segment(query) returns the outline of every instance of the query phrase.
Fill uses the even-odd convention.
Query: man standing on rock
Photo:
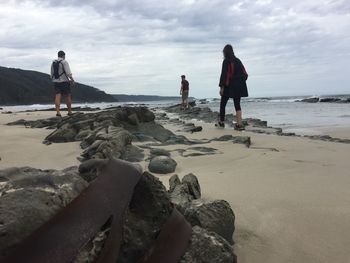
[[[71,93],[71,87],[75,83],[68,63],[65,59],[65,51],[58,51],[58,59],[54,60],[51,66],[51,78],[54,84],[55,94],[55,100],[56,116],[61,117],[60,109],[61,99],[62,95],[66,97],[66,103],[69,117],[72,113],[71,106],[72,102]]]
[[[182,109],[188,108],[188,104],[189,88],[189,82],[184,78],[186,78],[185,75],[182,75],[181,78],[182,79],[181,84],[180,95],[182,95]]]

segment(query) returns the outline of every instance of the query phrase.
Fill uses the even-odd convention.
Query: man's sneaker
[[[61,114],[60,113],[56,113],[56,117],[61,117]]]
[[[70,112],[66,115],[71,116],[74,114],[71,112]]]
[[[219,121],[214,125],[217,127],[224,128],[225,127],[225,123],[221,121]]]

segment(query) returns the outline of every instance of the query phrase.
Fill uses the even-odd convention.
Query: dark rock
[[[169,157],[165,156],[155,156],[151,161],[148,167],[151,172],[163,174],[171,173],[175,171],[177,165],[176,161],[175,161]]]
[[[166,156],[170,157],[170,155],[171,155],[169,151],[163,149],[153,148],[150,150],[151,158],[152,158],[156,156]]]
[[[67,142],[71,142],[75,141],[75,138],[77,134],[77,131],[73,128],[67,125],[64,125],[62,126],[46,137],[46,140],[57,143]]]
[[[233,140],[232,138],[233,143],[243,144],[247,146],[248,148],[251,144],[251,141],[249,136],[233,136]]]
[[[139,120],[136,113],[134,113],[128,116],[129,123],[131,123],[133,125],[137,125],[139,124]]]
[[[146,135],[145,135],[141,133],[133,133],[133,142],[156,142],[156,141],[153,137]]]
[[[318,101],[323,102],[338,102],[342,100],[339,98],[322,98]]]
[[[182,178],[182,183],[187,185],[188,188],[191,195],[192,195],[193,199],[197,199],[201,198],[201,190],[200,185],[197,178],[194,174],[191,173],[186,175]]]
[[[46,145],[49,145],[53,143],[47,140],[44,140],[42,143]]]
[[[175,174],[169,178],[169,192],[173,192],[173,190],[174,190],[176,186],[181,184],[181,182],[177,174]]]
[[[237,263],[237,259],[230,244],[224,239],[218,235],[213,232],[210,232],[202,228],[195,226],[193,230],[192,236],[189,248],[182,258],[180,259],[179,263]]]
[[[228,141],[233,139],[233,136],[231,135],[225,135],[221,136],[222,137],[212,139],[211,141]]]
[[[243,125],[248,126],[248,125],[251,126],[265,128],[267,127],[267,121],[264,121],[259,119],[251,118],[247,118],[242,121],[243,123]]]
[[[132,145],[127,145],[126,148],[125,152],[122,156],[122,159],[131,162],[139,162],[143,161],[145,156],[144,154],[144,150],[136,146]]]
[[[143,133],[141,134],[146,135],[152,137],[156,140],[161,142],[165,142],[175,135],[170,131],[166,129],[162,126],[160,124],[148,122],[149,123],[141,123],[138,128],[138,133]]]
[[[187,206],[184,211],[184,215],[189,222],[194,226],[198,225],[199,226],[209,231],[212,231],[216,233],[226,239],[229,243],[233,244],[232,237],[233,233],[235,229],[235,216],[230,206],[227,201],[221,200],[216,200],[216,201],[205,203],[200,202],[202,201],[195,201],[191,203],[191,205]]]
[[[186,208],[193,199],[193,197],[190,192],[188,187],[187,184],[181,184],[175,186],[173,190],[169,193],[172,204],[173,202],[176,206],[177,205],[178,210],[183,213],[185,208]]]
[[[165,145],[180,144],[189,145],[193,144],[193,142],[188,140],[185,136],[179,135],[173,135],[171,136],[170,136],[168,140],[164,143],[161,145]]]
[[[217,149],[209,147],[189,147],[188,150],[192,150],[201,152],[202,153],[214,153],[218,150]]]
[[[202,126],[195,126],[194,128],[190,129],[190,132],[195,133],[193,132],[198,132],[202,131],[203,127],[202,129]]]
[[[23,119],[21,119],[13,122],[11,122],[6,124],[6,125],[11,126],[17,125],[21,125],[28,126],[26,125],[27,121]]]
[[[0,220],[1,224],[0,231],[0,251],[15,244],[27,236],[51,217],[66,205],[73,199],[87,186],[87,182],[80,178],[76,167],[68,168],[62,171],[52,170],[42,170],[26,167],[21,168],[13,168],[0,170],[0,178],[6,179],[0,190]]]
[[[315,103],[319,102],[319,98],[317,97],[313,97],[315,98],[308,98],[300,100],[300,102],[302,102]]]

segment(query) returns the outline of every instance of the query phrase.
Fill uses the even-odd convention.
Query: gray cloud
[[[0,34],[0,51],[2,55],[1,65],[38,70],[46,72],[58,49],[64,49],[77,79],[111,93],[127,93],[173,95],[178,94],[179,84],[179,75],[185,73],[190,78],[192,95],[200,97],[217,95],[217,85],[222,57],[221,50],[226,43],[233,43],[237,56],[241,58],[250,74],[249,87],[251,95],[274,95],[315,92],[315,88],[309,86],[312,82],[317,87],[316,92],[321,93],[345,92],[345,82],[350,80],[345,71],[349,60],[350,35],[347,30],[350,26],[350,4],[346,1],[301,1],[288,0],[282,2],[263,0],[229,3],[221,0],[137,1],[87,0],[83,2],[75,0],[65,1],[14,0],[0,2],[0,23],[4,25]],[[328,75],[340,80],[335,90],[324,84]]]

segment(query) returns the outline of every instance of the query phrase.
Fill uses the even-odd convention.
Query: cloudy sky
[[[60,49],[66,51],[66,57],[77,81],[94,86],[109,93],[172,95],[178,95],[181,74],[185,74],[190,81],[191,95],[198,98],[218,96],[218,82],[222,60],[222,50],[225,44],[231,43],[237,56],[242,60],[249,74],[248,87],[251,96],[310,95],[350,93],[350,0],[333,1],[329,0],[286,0],[282,1],[262,0],[251,1],[209,0],[138,0],[84,0],[63,0],[59,1],[47,0],[0,0],[0,65],[4,66],[48,72],[52,60]]]

